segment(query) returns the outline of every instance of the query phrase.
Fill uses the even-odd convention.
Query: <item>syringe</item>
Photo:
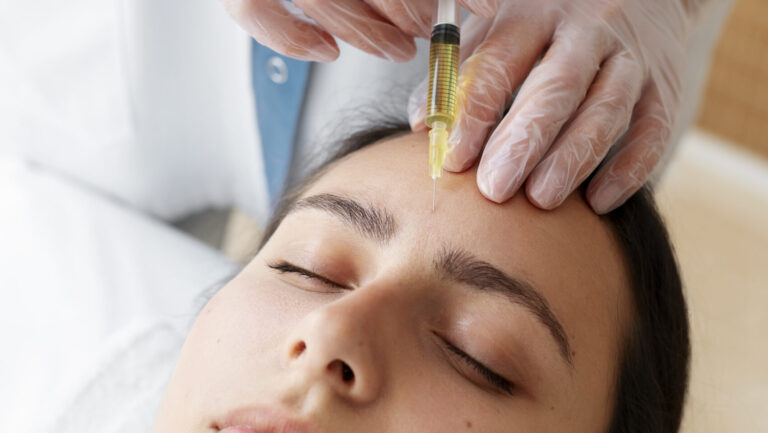
[[[446,152],[449,132],[453,126],[455,118],[456,100],[456,92],[458,76],[460,35],[457,23],[457,8],[455,0],[438,0],[437,18],[431,36],[429,66],[429,80],[425,123],[431,129],[429,133],[429,153],[430,175],[433,180],[433,195],[432,210],[435,211],[436,199],[436,181],[441,175]]]

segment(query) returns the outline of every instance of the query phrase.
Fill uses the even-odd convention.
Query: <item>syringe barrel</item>
[[[445,123],[449,129],[453,126],[457,101],[456,92],[458,78],[459,46],[460,40],[458,27],[453,24],[438,24],[433,29],[430,46],[429,82],[427,100],[427,110],[425,122],[430,129],[436,121]]]

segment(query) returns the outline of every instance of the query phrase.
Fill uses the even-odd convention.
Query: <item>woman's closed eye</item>
[[[513,395],[514,385],[511,381],[505,378],[488,367],[465,352],[441,337],[438,336],[451,354],[460,359],[463,364],[471,370],[470,372],[463,371],[462,374],[475,376],[470,378],[473,382],[486,387],[489,385],[493,387],[493,390]]]
[[[269,263],[268,266],[282,274],[288,273],[293,274],[312,281],[314,283],[322,285],[326,289],[330,289],[335,292],[343,290],[351,290],[348,286],[341,284],[315,272],[295,265],[281,259],[280,261]]]

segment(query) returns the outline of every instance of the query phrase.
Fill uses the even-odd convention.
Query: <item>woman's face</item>
[[[368,147],[339,162],[309,188],[256,258],[206,305],[189,334],[157,419],[155,432],[256,432],[485,432],[591,432],[607,430],[614,404],[619,351],[631,312],[625,264],[609,229],[576,194],[555,211],[541,211],[530,205],[522,194],[502,205],[489,202],[477,192],[474,171],[442,176],[437,185],[437,209],[432,213],[432,180],[428,177],[427,136],[419,134],[399,137]]]

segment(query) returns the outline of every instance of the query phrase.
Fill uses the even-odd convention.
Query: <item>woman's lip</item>
[[[222,430],[220,430],[220,433],[257,433],[256,431],[251,428],[247,426],[232,426],[234,427],[229,427],[225,428]]]
[[[287,411],[279,407],[273,406],[251,406],[237,409],[229,413],[213,425],[221,433],[322,433],[318,428],[307,421],[292,415]]]

